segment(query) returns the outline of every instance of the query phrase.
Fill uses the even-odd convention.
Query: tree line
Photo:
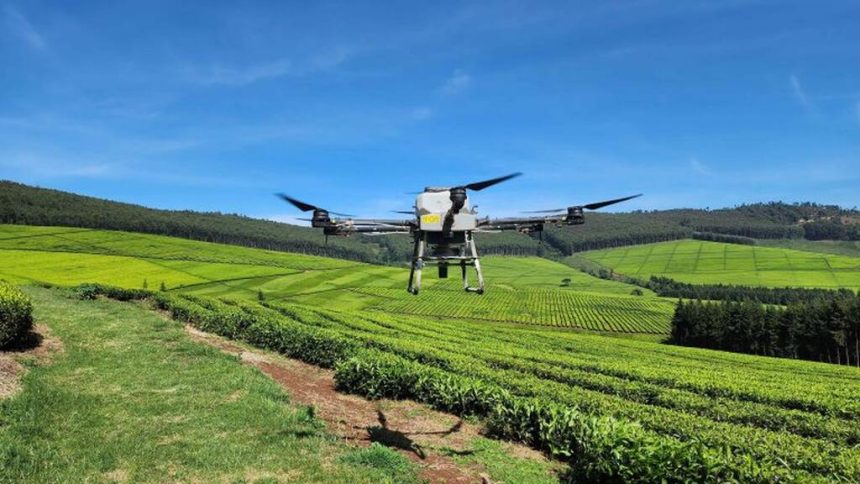
[[[709,232],[699,232],[697,231],[692,233],[692,238],[698,240],[745,245],[756,245],[756,239],[744,236],[726,234]]]
[[[160,210],[29,186],[8,181],[0,181],[0,223],[67,226],[149,233],[268,249],[289,251],[383,264],[401,264],[408,260],[412,253],[411,238],[398,235],[377,237],[325,237],[314,229],[237,215],[211,212]],[[772,203],[748,205],[720,210],[683,209],[621,213],[587,213],[585,226],[545,227],[542,244],[536,234],[526,235],[515,233],[479,234],[479,250],[484,254],[553,256],[591,250],[689,238],[699,231],[736,237],[759,238],[860,239],[860,212],[832,206]]]
[[[723,284],[691,284],[677,281],[670,278],[659,276],[651,276],[649,280],[645,281],[629,278],[626,282],[636,284],[651,290],[663,297],[690,299],[740,302],[749,300],[764,304],[785,305],[800,302],[812,302],[820,300],[827,300],[837,297],[846,297],[854,294],[851,290],[842,288],[837,290],[817,288],[807,288],[789,287],[777,288]]]
[[[853,294],[793,303],[786,307],[766,306],[751,300],[741,302],[725,301],[721,302],[679,301],[673,318],[670,342],[675,344],[759,355],[809,360],[860,367],[860,297]]]

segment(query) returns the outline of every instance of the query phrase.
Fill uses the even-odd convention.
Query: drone
[[[322,229],[326,239],[331,236],[407,234],[413,236],[414,244],[408,288],[409,294],[418,295],[421,285],[422,271],[427,264],[435,264],[438,268],[438,278],[447,279],[450,265],[460,266],[464,291],[483,294],[486,288],[474,237],[475,233],[513,230],[526,234],[537,233],[541,235],[545,226],[580,225],[584,223],[584,210],[594,210],[642,196],[639,194],[600,202],[555,209],[522,212],[534,215],[509,218],[479,218],[475,207],[470,206],[468,191],[480,191],[523,174],[515,173],[505,176],[454,187],[427,187],[417,195],[413,211],[395,211],[395,213],[414,215],[413,219],[360,219],[347,214],[334,212],[296,199],[282,193],[277,195],[303,212],[312,212],[311,218],[299,219],[311,223],[312,227]],[[473,267],[477,277],[477,286],[470,286],[467,267]]]

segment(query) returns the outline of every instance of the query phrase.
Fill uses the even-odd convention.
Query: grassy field
[[[637,442],[617,445],[674,446],[694,439],[709,449],[731,449],[723,464],[740,470],[753,461],[758,466],[782,469],[798,480],[860,479],[860,369],[816,363],[725,353],[589,334],[464,320],[455,322],[379,312],[340,311],[285,303],[272,304],[267,308],[254,303],[226,302],[191,296],[172,296],[166,307],[179,317],[186,318],[202,328],[265,345],[274,345],[293,357],[336,364],[347,359],[367,371],[357,386],[373,394],[390,384],[393,394],[434,401],[452,390],[449,378],[465,377],[477,385],[492,385],[518,396],[577,408],[594,418],[608,416],[640,425],[645,433],[626,437]],[[443,379],[432,393],[409,393],[413,383],[393,383],[421,366],[443,372]],[[412,371],[394,364],[390,374],[377,363],[362,363],[367,356],[360,347],[402,358]],[[483,394],[477,390],[452,393],[457,409]]]
[[[67,228],[0,225],[0,278],[19,283],[40,282],[71,286],[85,282],[98,282],[130,288],[159,288],[162,283],[171,291],[205,296],[256,299],[261,291],[267,301],[286,301],[346,309],[367,309],[450,318],[464,318],[569,327],[602,331],[667,334],[673,304],[646,291],[643,296],[631,296],[632,286],[593,277],[560,263],[534,257],[487,257],[483,260],[488,287],[488,293],[479,298],[463,292],[457,279],[440,280],[429,270],[422,295],[414,298],[405,291],[409,269],[363,264],[333,259],[206,243],[153,235]],[[444,292],[445,298],[433,297],[433,292]],[[571,281],[561,288],[564,278]]]
[[[608,267],[621,274],[646,279],[653,275],[668,277],[679,281],[696,284],[729,284],[780,287],[790,286],[795,287],[845,288],[860,289],[860,258],[788,249],[730,244],[693,240],[675,241],[586,252],[574,256]]]
[[[79,302],[50,290],[31,288],[27,291],[34,299],[37,321],[51,327],[52,336],[62,341],[63,349],[50,364],[32,367],[25,378],[22,393],[0,403],[0,482],[83,482],[87,481],[146,482],[184,481],[191,482],[291,481],[310,482],[385,482],[401,477],[400,482],[417,482],[417,473],[403,457],[389,450],[390,462],[402,464],[390,469],[370,467],[353,458],[356,450],[331,438],[307,408],[293,406],[281,388],[265,376],[210,347],[189,341],[181,326],[139,306],[108,301]]]
[[[704,459],[711,472],[737,476],[787,476],[802,481],[859,480],[860,472],[860,368],[726,353],[547,328],[540,325],[579,326],[607,331],[656,332],[671,314],[671,303],[651,295],[629,296],[630,286],[592,278],[547,260],[487,258],[488,278],[495,277],[491,291],[482,297],[455,290],[453,280],[434,283],[418,298],[404,293],[405,270],[322,259],[317,270],[314,258],[281,253],[268,265],[264,251],[219,246],[212,248],[161,237],[131,235],[126,246],[120,232],[39,230],[15,235],[16,227],[5,227],[0,246],[0,279],[73,283],[89,280],[140,288],[142,276],[132,271],[148,267],[153,290],[167,276],[174,277],[162,303],[172,314],[201,328],[309,361],[352,368],[351,389],[371,395],[389,385],[390,396],[406,396],[461,413],[498,411],[500,401],[485,388],[501,388],[507,401],[524,399],[509,410],[557,405],[583,412],[578,421],[550,421],[547,428],[583,428],[573,435],[586,447],[569,448],[572,441],[530,443],[553,452],[583,451],[610,444],[606,454],[594,453],[581,463],[607,472],[624,468],[647,473],[674,458],[685,464],[658,476],[694,469],[687,459]],[[293,408],[262,382],[220,368],[230,360],[186,342],[176,326],[133,305],[98,300],[85,303],[56,298],[56,292],[32,288],[40,318],[48,321],[67,345],[67,351],[55,365],[34,370],[27,378],[24,393],[2,408],[5,425],[0,425],[0,445],[18,476],[31,480],[65,480],[77,472],[96,480],[120,471],[143,477],[145,467],[159,458],[179,464],[157,467],[154,480],[239,480],[248,461],[277,466],[276,450],[294,459],[296,442],[288,439],[257,457],[238,452],[231,460],[225,453],[251,438],[241,432],[210,457],[191,459],[206,448],[200,436],[218,434],[218,425],[270,425],[263,414],[279,401],[282,421],[313,428],[313,419]],[[221,402],[243,384],[258,389],[246,406],[224,416]],[[337,458],[326,480],[355,475],[359,481],[386,470],[357,468]],[[167,419],[193,411],[205,402],[216,411],[190,419],[177,429],[154,425],[152,418]],[[406,378],[414,370],[439,378],[430,391],[411,392],[417,383]],[[309,444],[336,454],[345,451],[314,433]],[[319,470],[315,459],[283,467],[300,472]],[[133,420],[128,438],[111,431],[122,420]],[[82,444],[92,424],[99,445]],[[165,454],[157,444],[163,440],[182,448]],[[176,443],[161,432],[189,433]],[[54,430],[42,432],[34,423],[46,420]],[[562,277],[571,277],[571,288],[558,287]],[[265,291],[265,306],[255,301],[259,290]],[[457,391],[454,381],[474,386]],[[152,375],[133,370],[153,367]],[[184,380],[169,379],[176,372]]]
[[[818,253],[842,255],[852,257],[860,257],[860,241],[846,241],[824,240],[813,241],[802,239],[762,239],[757,241],[757,245],[768,247],[784,248]]]

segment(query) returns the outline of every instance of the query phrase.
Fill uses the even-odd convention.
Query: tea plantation
[[[90,230],[4,226],[0,228],[0,278],[16,283],[43,282],[70,286],[90,281],[115,286],[85,285],[75,291],[82,298],[140,299],[195,327],[334,370],[339,389],[372,398],[409,398],[451,413],[475,416],[485,423],[491,435],[528,444],[569,463],[572,477],[588,481],[693,482],[860,481],[860,368],[669,346],[636,338],[624,338],[559,328],[574,327],[617,333],[665,333],[674,303],[649,294],[631,295],[632,286],[595,278],[543,259],[486,259],[489,291],[484,297],[462,293],[453,282],[428,278],[428,289],[416,298],[405,293],[405,269],[141,235]],[[675,247],[675,254],[700,254],[693,265],[667,264],[678,273],[714,275],[708,254],[733,254],[744,247],[685,241]],[[796,265],[817,274],[814,260],[822,260],[850,275],[855,260],[813,254]],[[749,253],[760,273],[777,259],[771,250],[787,258],[792,251],[756,248]],[[657,254],[668,243],[629,249]],[[739,270],[750,267],[732,259],[725,266]],[[595,260],[625,262],[595,253]],[[650,271],[660,263],[638,265]]]

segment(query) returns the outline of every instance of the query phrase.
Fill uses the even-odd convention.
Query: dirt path
[[[452,415],[438,412],[411,401],[394,401],[390,400],[370,401],[357,396],[338,393],[335,389],[333,371],[323,369],[294,360],[249,349],[223,338],[186,326],[187,333],[194,339],[214,346],[229,354],[238,356],[244,363],[257,367],[287,390],[293,403],[313,406],[318,417],[325,421],[330,432],[356,445],[369,445],[374,441],[398,450],[421,466],[421,478],[431,482],[460,483],[492,483],[485,469],[478,465],[466,466],[456,464],[449,454],[469,455],[472,440],[479,435],[479,427],[465,422]],[[542,454],[526,447],[510,444],[510,453],[519,457],[545,459]]]
[[[54,353],[62,351],[62,343],[56,338],[52,336],[47,326],[40,324],[36,324],[32,331],[21,341],[16,343],[10,348],[0,351],[0,399],[8,397],[20,390],[20,380],[26,370],[20,361],[33,360],[40,364],[48,362]]]

